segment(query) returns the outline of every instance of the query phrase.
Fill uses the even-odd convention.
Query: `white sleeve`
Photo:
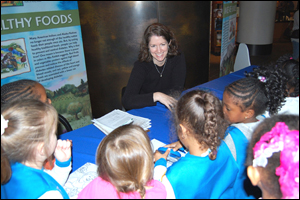
[[[287,97],[285,98],[286,102],[284,104],[278,112],[278,114],[293,115],[298,115],[299,117],[299,97]],[[269,118],[270,116],[269,112],[267,110],[263,115],[264,117]]]
[[[166,176],[167,167],[162,165],[158,165],[154,167],[154,177],[153,175],[154,180],[158,180],[158,181],[162,182],[162,183],[165,187],[167,194],[167,199],[175,199],[175,195],[172,186]]]
[[[59,193],[61,192],[54,190],[56,191],[49,191],[45,193],[41,196],[40,195],[39,199],[63,199],[63,196]]]
[[[71,165],[71,161],[69,165],[70,166],[65,167],[61,167],[57,165],[56,166],[56,161],[54,167],[52,170],[48,170],[44,169],[44,172],[48,173],[51,176],[63,187],[66,182],[68,178],[70,172],[72,168]]]
[[[287,114],[298,115],[299,117],[299,97],[286,97],[286,101],[285,103],[282,107],[278,113],[279,114]]]

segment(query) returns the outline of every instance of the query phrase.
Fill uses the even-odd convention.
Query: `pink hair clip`
[[[4,115],[1,115],[1,134],[2,136],[5,131],[5,128],[9,127],[8,126],[8,124],[9,120],[4,120],[6,119],[2,116]]]
[[[294,59],[292,58],[294,57],[290,57],[290,60]]]
[[[258,76],[258,78],[260,81],[265,83],[266,82],[266,78],[263,76]]]
[[[254,158],[253,163],[253,167],[266,167],[268,163],[268,159],[276,152],[280,152],[280,166],[276,168],[276,175],[280,177],[279,182],[283,198],[295,198],[299,199],[299,130],[290,131],[285,123],[281,122],[277,122],[270,132],[265,133],[261,138],[255,145],[253,149]]]

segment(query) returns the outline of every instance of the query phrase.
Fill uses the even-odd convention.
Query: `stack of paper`
[[[97,119],[93,119],[92,122],[94,122],[94,125],[107,135],[115,129],[123,125],[129,124],[133,124],[141,126],[145,131],[151,127],[151,121],[150,119],[137,116],[129,114],[129,113],[122,111],[118,109],[115,109],[109,113]]]

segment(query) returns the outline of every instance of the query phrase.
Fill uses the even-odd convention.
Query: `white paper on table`
[[[149,129],[151,126],[151,120],[146,118],[141,117],[129,114],[129,113],[122,111],[118,109],[116,109],[99,118],[91,120],[94,122],[94,125],[107,135],[115,129],[123,125],[132,123],[140,126],[145,130]]]
[[[160,147],[162,147],[166,145],[166,144],[156,139],[152,139],[151,141],[151,145],[153,153]],[[167,158],[167,167],[170,167],[174,162],[178,161],[178,160],[169,156]],[[181,155],[181,157],[183,157],[187,154],[179,151],[178,151]]]
[[[97,170],[97,165],[87,162],[89,163],[86,163],[75,171],[69,175],[69,177],[67,181],[64,186],[65,191],[66,191],[70,198],[77,198],[78,195],[82,190],[85,187],[93,180],[97,177],[98,177]]]

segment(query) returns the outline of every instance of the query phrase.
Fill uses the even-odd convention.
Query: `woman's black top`
[[[156,102],[153,101],[153,92],[161,92],[169,95],[171,91],[176,90],[182,90],[184,86],[186,75],[186,64],[184,55],[181,51],[181,54],[167,59],[166,65],[161,77],[157,70],[161,73],[163,69],[163,66],[155,68],[153,61],[149,62],[144,62],[136,61],[133,68],[124,94],[122,98],[122,103],[125,109],[129,110],[139,108],[156,105]]]

